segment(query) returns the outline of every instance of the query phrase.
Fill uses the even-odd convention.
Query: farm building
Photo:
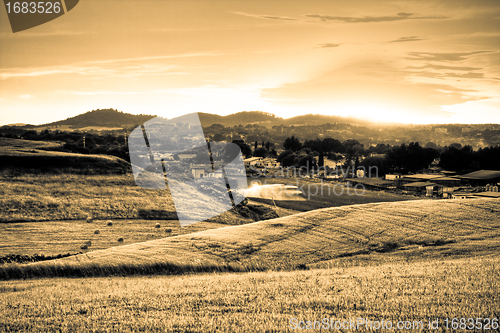
[[[443,175],[439,174],[414,174],[412,175],[406,175],[400,178],[401,183],[403,184],[407,184],[413,182],[422,182],[433,181],[434,179],[443,177]]]
[[[349,179],[349,183],[350,182],[354,184],[361,184],[367,188],[368,189],[378,190],[382,189],[386,189],[394,186],[394,182],[386,180],[384,180],[380,178],[368,178],[365,177],[361,178],[357,178]]]
[[[465,182],[473,186],[486,186],[487,184],[496,183],[500,182],[500,171],[496,170],[481,170],[473,172],[460,176],[456,176],[461,179]]]
[[[427,196],[432,196],[437,190],[439,186],[438,184],[430,182],[414,182],[403,185],[403,188],[406,190],[415,192],[417,194],[421,194],[421,195],[425,194]]]
[[[459,186],[461,182],[462,181],[458,178],[454,177],[440,177],[438,178],[433,178],[432,181],[433,182],[443,186],[452,187]]]
[[[486,191],[488,192],[484,192],[474,193],[474,197],[489,198],[500,198],[500,192]]]

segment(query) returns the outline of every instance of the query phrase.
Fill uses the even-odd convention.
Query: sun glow
[[[380,123],[411,123],[415,121],[415,115],[410,110],[376,103],[347,103],[338,108],[342,111],[342,115]]]

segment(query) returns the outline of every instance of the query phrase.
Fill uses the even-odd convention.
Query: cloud
[[[425,64],[427,65],[419,66],[409,66],[405,68],[410,69],[423,69],[427,68],[438,69],[450,70],[463,71],[471,71],[480,70],[483,68],[477,67],[457,66],[433,65],[435,64]]]
[[[32,77],[62,74],[72,74],[102,76],[125,77],[154,76],[165,75],[186,75],[190,73],[176,71],[172,71],[180,67],[174,64],[161,62],[161,60],[176,58],[216,56],[221,54],[209,53],[191,53],[185,54],[162,56],[115,59],[109,60],[84,62],[71,65],[21,68],[8,68],[0,71],[0,79],[5,79],[21,77]]]
[[[23,94],[19,96],[20,98],[25,99],[30,99],[34,97],[35,96],[33,96],[29,94]]]
[[[354,17],[334,16],[313,14],[304,15],[307,17],[319,19],[322,21],[338,21],[348,23],[358,23],[381,22],[387,22],[404,20],[413,19],[443,19],[448,18],[443,16],[429,16],[423,17],[413,16],[416,14],[410,13],[401,12],[396,15],[392,16],[374,16]]]
[[[141,92],[131,91],[121,91],[123,92],[117,91],[62,91],[63,93],[75,95],[81,95],[85,96],[92,95],[133,95],[142,94]]]
[[[322,43],[324,44],[319,44],[319,48],[334,48],[340,46],[340,44],[326,43]]]
[[[487,53],[491,51],[475,51],[477,52],[472,52],[450,53],[438,53],[416,52],[410,52],[409,55],[411,56],[406,59],[416,60],[439,61],[459,61],[466,60],[469,56],[477,54]]]
[[[409,36],[407,37],[402,37],[398,39],[390,41],[391,43],[398,42],[404,42],[419,41],[424,40],[424,39],[417,36]]]
[[[291,21],[295,21],[298,19],[283,16],[279,16],[263,15],[258,15],[242,12],[230,12],[230,13],[243,16],[261,19],[274,20]]]

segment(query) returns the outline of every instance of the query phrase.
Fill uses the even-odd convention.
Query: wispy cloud
[[[230,13],[243,16],[261,19],[272,20],[291,21],[295,21],[298,19],[294,18],[283,16],[263,15],[259,15],[242,12],[230,12]]]
[[[476,51],[474,52],[470,52],[448,53],[439,53],[417,52],[410,52],[408,59],[415,60],[438,61],[459,61],[466,60],[469,56],[477,54],[487,53],[491,51]]]
[[[424,40],[423,38],[416,36],[409,36],[407,37],[402,37],[398,39],[390,41],[391,43],[398,42],[406,42],[419,41]]]
[[[440,70],[439,69],[447,70],[466,71],[471,71],[480,70],[483,68],[479,67],[458,66],[434,65],[436,64],[426,64],[422,66],[409,66],[405,68],[410,69],[423,69],[428,68]]]
[[[131,91],[60,91],[60,92],[68,94],[77,95],[85,95],[83,96],[92,95],[133,95],[142,94],[141,92]]]
[[[340,46],[340,44],[328,43],[322,43],[324,44],[319,44],[318,48],[334,48]]]
[[[164,60],[178,58],[218,56],[222,54],[210,53],[192,53],[186,54],[129,58],[95,61],[84,62],[72,65],[20,68],[8,68],[0,71],[0,79],[7,79],[21,77],[32,77],[62,74],[71,74],[113,77],[123,77],[125,78],[143,76],[176,75],[188,75],[188,72],[179,71],[180,66],[174,64],[161,62]]]
[[[348,23],[359,23],[382,22],[387,22],[405,20],[413,19],[411,20],[420,19],[443,19],[448,18],[443,16],[416,16],[412,13],[401,12],[396,15],[390,16],[371,16],[357,17],[335,16],[323,15],[315,14],[311,14],[305,15],[306,17],[318,19],[322,21],[338,21]]]

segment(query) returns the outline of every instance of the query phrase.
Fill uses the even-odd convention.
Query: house
[[[263,159],[262,157],[253,157],[242,160],[244,161],[244,163],[245,167],[249,167],[253,165],[253,166],[260,167],[262,166],[261,161],[262,163]]]
[[[385,176],[385,180],[392,181],[400,178],[403,176],[399,173],[395,174],[386,174]]]
[[[266,168],[278,168],[280,167],[280,163],[274,158],[265,158],[265,159],[261,161],[261,165],[265,167]]]
[[[208,178],[223,178],[224,176],[224,175],[221,169],[217,170],[213,172],[208,173],[206,176]]]
[[[205,172],[204,168],[193,168],[192,170],[192,174],[195,179],[202,178],[205,176]]]

